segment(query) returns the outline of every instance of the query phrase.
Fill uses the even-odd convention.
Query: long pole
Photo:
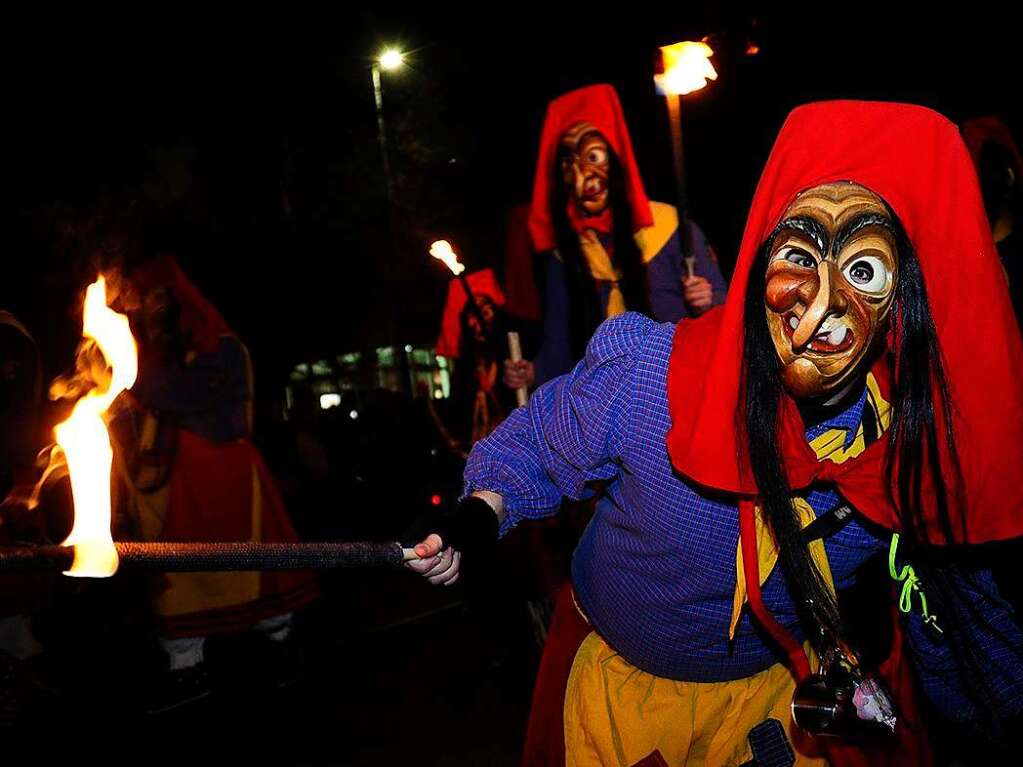
[[[115,546],[121,565],[129,568],[173,572],[193,572],[316,569],[397,565],[416,557],[413,549],[405,549],[398,543],[374,542],[310,542],[288,543],[258,542],[116,542]],[[24,546],[20,547],[0,547],[0,570],[69,570],[75,555],[75,546]]]
[[[681,105],[682,97],[678,94],[667,94],[666,98],[671,136],[678,209],[680,239],[683,257],[688,259],[692,254],[692,246],[690,228],[688,224],[688,203],[685,179],[684,154],[681,118]]]
[[[378,126],[378,136],[388,198],[390,201],[393,197],[393,188],[386,136],[386,130],[383,107],[381,71],[379,63],[374,62],[371,67]]]
[[[490,337],[487,329],[485,320],[470,287],[465,270],[457,275],[466,294],[467,302],[471,311],[480,325],[481,334],[486,338]]]

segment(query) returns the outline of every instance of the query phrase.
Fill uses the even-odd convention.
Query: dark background
[[[671,158],[664,104],[652,85],[655,46],[711,34],[719,80],[684,101],[683,115],[692,215],[704,226],[729,270],[756,179],[781,121],[792,106],[809,100],[847,97],[910,101],[932,106],[954,119],[993,112],[1019,126],[1017,30],[996,4],[974,3],[953,15],[932,4],[863,4],[822,11],[787,3],[781,8],[681,4],[656,8],[504,4],[462,10],[452,5],[357,7],[334,13],[248,11],[224,18],[168,6],[137,16],[42,17],[8,24],[2,52],[6,87],[2,146],[8,202],[2,207],[6,242],[0,305],[20,315],[41,343],[48,377],[68,365],[78,333],[79,290],[94,277],[87,254],[98,229],[128,226],[145,232],[147,250],[171,250],[251,349],[263,393],[276,392],[294,363],[381,344],[428,343],[435,339],[447,277],[425,248],[437,235],[452,238],[471,268],[501,263],[506,210],[530,195],[537,140],[546,102],[568,89],[599,81],[614,83],[621,95],[649,192],[653,198],[672,199]],[[396,188],[395,209],[387,210],[370,75],[370,57],[392,42],[410,53],[408,68],[384,75],[384,99]],[[750,40],[761,48],[755,57],[744,53]]]

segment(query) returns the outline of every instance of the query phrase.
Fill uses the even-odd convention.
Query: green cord
[[[901,571],[897,572],[896,567],[896,553],[899,540],[899,534],[893,533],[891,541],[888,560],[890,577],[897,582],[903,582],[899,602],[899,607],[902,613],[910,613],[912,608],[912,595],[915,591],[919,597],[924,622],[931,625],[938,633],[944,633],[936,621],[936,616],[930,614],[928,610],[927,599],[919,584],[919,579],[911,565],[906,565],[902,567]]]

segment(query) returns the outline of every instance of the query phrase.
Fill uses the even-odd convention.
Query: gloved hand
[[[455,509],[418,526],[426,531],[414,548],[419,559],[406,562],[406,567],[427,578],[430,583],[437,585],[451,585],[457,581],[462,569],[462,558],[472,564],[484,564],[492,554],[498,539],[499,520],[495,510],[485,499],[472,495],[461,500]]]

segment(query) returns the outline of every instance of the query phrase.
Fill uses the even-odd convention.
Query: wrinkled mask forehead
[[[898,275],[897,229],[885,201],[869,189],[851,182],[835,182],[805,190],[788,206],[768,239],[765,303],[769,330],[782,366],[783,381],[790,394],[798,398],[827,399],[843,391],[873,361],[878,341],[885,329]]]

